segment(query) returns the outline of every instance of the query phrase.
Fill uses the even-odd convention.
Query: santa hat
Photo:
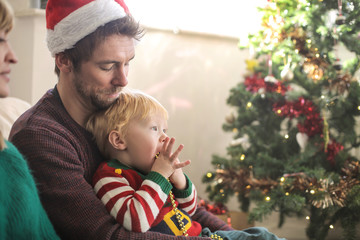
[[[126,16],[130,12],[123,0],[48,0],[46,8],[47,40],[47,44],[52,56],[67,49],[73,48],[76,43],[83,38],[96,30],[100,26],[104,25],[109,22]]]

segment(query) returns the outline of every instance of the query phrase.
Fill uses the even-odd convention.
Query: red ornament
[[[253,93],[257,93],[261,88],[265,88],[265,83],[264,78],[261,78],[260,75],[255,73],[255,74],[252,75],[245,78],[244,85],[246,86],[246,90],[251,92]]]
[[[272,110],[282,117],[297,118],[304,114],[305,120],[297,125],[300,133],[306,133],[309,137],[313,136],[317,134],[321,134],[323,129],[323,121],[320,116],[312,102],[302,97],[301,96],[297,101],[293,102],[284,101],[286,103],[275,103]]]
[[[327,153],[327,160],[334,168],[335,164],[335,158],[338,153],[344,149],[344,145],[343,147],[340,143],[338,143],[334,140],[333,139],[331,143],[327,145],[327,148],[325,152]]]
[[[200,206],[204,206],[206,210],[216,215],[219,215],[227,213],[228,211],[227,207],[222,203],[217,203],[211,204],[207,201],[201,198],[198,204]]]
[[[247,91],[254,93],[258,93],[260,89],[263,89],[268,92],[276,92],[283,95],[287,92],[289,88],[285,86],[280,82],[266,82],[265,79],[260,76],[260,74],[256,73],[252,75],[245,78],[244,84],[246,88]]]

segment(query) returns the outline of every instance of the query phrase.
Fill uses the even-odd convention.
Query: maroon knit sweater
[[[152,239],[156,240],[167,239],[175,239],[175,237],[154,232],[140,233],[129,232],[119,225],[106,210],[102,202],[97,198],[91,185],[92,177],[102,159],[91,134],[73,120],[65,109],[56,88],[47,92],[37,104],[21,116],[15,123],[10,134],[10,141],[14,144],[27,160],[37,183],[42,203],[48,214],[57,232],[62,239],[78,239],[82,240],[97,239],[103,240],[108,239]],[[209,227],[211,231],[220,230],[232,230],[227,224],[203,208],[199,208],[192,218],[204,227]],[[206,239],[199,237],[189,237],[185,239]]]

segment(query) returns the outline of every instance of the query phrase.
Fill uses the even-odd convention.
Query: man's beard
[[[115,93],[121,91],[121,87],[113,87],[112,89],[97,93],[95,95],[91,95],[86,89],[82,83],[80,79],[74,79],[74,83],[76,90],[85,101],[91,100],[90,101],[90,103],[92,107],[96,110],[100,110],[108,108],[116,99],[110,99],[112,100],[106,99],[101,99],[101,95],[102,93],[107,94]]]

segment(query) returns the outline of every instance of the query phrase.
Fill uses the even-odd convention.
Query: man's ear
[[[118,131],[114,130],[112,130],[109,135],[108,139],[111,145],[116,149],[121,150],[125,150],[127,147],[125,139],[123,139],[123,137]]]
[[[71,72],[72,68],[72,63],[68,57],[63,53],[57,53],[55,57],[55,62],[57,66],[61,72]]]

